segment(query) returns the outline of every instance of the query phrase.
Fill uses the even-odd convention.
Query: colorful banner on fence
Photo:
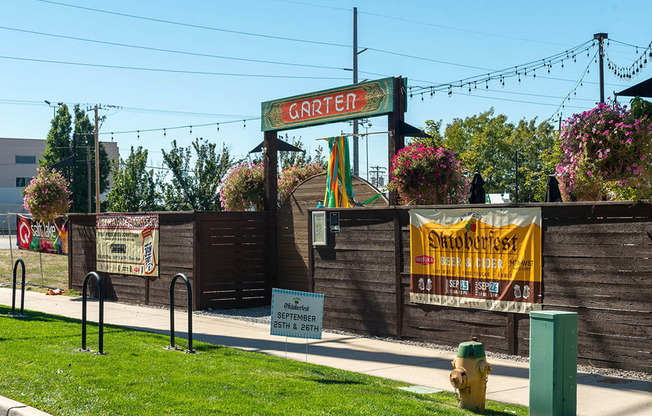
[[[103,272],[145,276],[159,276],[159,215],[98,215],[96,219],[96,254],[97,270]]]
[[[16,222],[17,232],[17,244],[19,249],[27,250],[46,253],[68,255],[68,240],[67,217],[59,217],[54,220],[48,222],[44,222],[36,220],[27,215],[17,214]]]
[[[540,310],[542,299],[542,278],[541,208],[511,208],[489,209],[410,210],[410,241],[411,263],[410,298],[411,302],[519,313],[526,313],[532,310]]]

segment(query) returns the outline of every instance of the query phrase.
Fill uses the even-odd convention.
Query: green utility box
[[[531,311],[530,316],[530,363],[529,386],[529,416],[575,416],[577,405],[577,351],[578,317],[577,313],[558,311]]]

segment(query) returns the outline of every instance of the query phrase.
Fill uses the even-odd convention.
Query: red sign
[[[290,123],[304,121],[315,120],[320,118],[358,112],[364,108],[367,102],[367,92],[363,89],[355,89],[355,90],[339,93],[328,94],[307,99],[301,99],[287,102],[283,104],[281,109],[282,113],[281,118],[284,123]]]
[[[390,113],[394,111],[394,78],[386,78],[379,80],[366,82],[271,101],[263,102],[261,106],[262,110],[261,125],[262,131],[275,131],[367,117]]]
[[[421,265],[430,265],[434,264],[435,260],[434,257],[426,255],[415,256],[415,262]]]

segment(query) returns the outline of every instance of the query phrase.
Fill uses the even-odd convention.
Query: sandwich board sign
[[[271,335],[311,339],[322,339],[323,309],[324,295],[314,293],[272,288],[271,317]]]

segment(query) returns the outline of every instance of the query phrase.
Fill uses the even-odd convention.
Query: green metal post
[[[577,399],[577,346],[578,314],[573,312],[553,311],[532,311],[530,315],[530,359],[529,392],[529,416],[576,416]]]

